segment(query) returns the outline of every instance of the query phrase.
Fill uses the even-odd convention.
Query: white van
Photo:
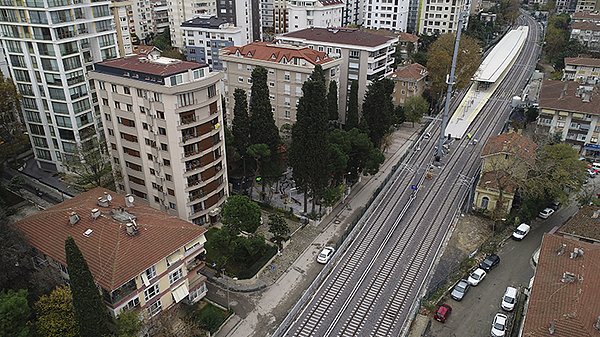
[[[595,162],[592,164],[592,168],[598,171],[600,171],[600,162]]]

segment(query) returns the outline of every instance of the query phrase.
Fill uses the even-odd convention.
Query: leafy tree
[[[403,111],[407,121],[412,122],[413,128],[415,122],[419,122],[424,115],[426,115],[429,110],[429,104],[423,97],[419,96],[414,96],[407,99],[405,103]]]
[[[106,144],[99,142],[97,138],[93,138],[84,143],[73,156],[69,156],[65,161],[70,171],[77,176],[77,184],[89,188],[89,189],[100,186],[104,186],[109,187],[112,180],[112,169],[111,162],[107,158]]]
[[[206,243],[206,248],[208,254],[212,255],[214,261],[210,261],[216,264],[215,268],[219,270],[225,267],[233,255],[233,242],[235,238],[230,232],[231,231],[225,229],[221,230],[214,229],[216,232],[212,236]],[[212,251],[215,254],[211,254]]]
[[[185,62],[186,58],[185,54],[181,53],[177,48],[168,48],[161,53],[161,56],[169,58],[183,60],[184,60]]]
[[[538,117],[539,113],[539,111],[537,108],[533,107],[530,107],[525,111],[526,123],[531,123],[536,121]]]
[[[0,138],[1,138],[8,142],[12,142],[12,139],[23,129],[18,117],[21,108],[20,101],[21,97],[17,90],[13,81],[9,78],[5,78],[1,73],[0,75],[0,97],[3,97],[0,101]]]
[[[271,158],[271,151],[266,144],[253,144],[248,147],[246,151],[248,156],[254,158],[255,162],[255,176],[257,179],[260,177],[262,181],[262,174],[265,173],[263,163],[267,160]],[[262,182],[261,186],[263,187],[261,193],[264,198],[266,183]]]
[[[328,153],[327,135],[328,131],[326,90],[324,80],[321,79],[322,73],[321,65],[317,65],[311,76],[302,86],[303,95],[299,101],[297,111],[297,119],[292,129],[292,142],[289,153],[289,162],[293,170],[293,177],[296,183],[304,193],[304,212],[307,213],[307,192],[311,192],[313,196],[312,211],[315,212],[315,199],[322,194],[329,181],[329,176],[327,171],[328,165],[326,160]]]
[[[391,126],[394,108],[391,95],[394,88],[394,84],[391,80],[383,78],[385,79],[378,80],[370,84],[364,100],[362,112],[364,121],[368,127],[368,133],[371,140],[375,146],[379,147],[384,136],[388,133]]]
[[[9,182],[9,183],[8,187],[14,191],[18,193],[20,190],[25,184],[25,179],[20,175],[16,175],[14,176],[13,176]]]
[[[261,224],[261,216],[260,207],[246,196],[235,195],[229,197],[226,201],[223,206],[222,222],[231,233],[237,235],[241,230],[250,233],[254,233]]]
[[[570,18],[569,14],[561,14],[559,15],[551,15],[548,20],[545,39],[544,51],[546,59],[551,63],[555,65],[559,61],[561,57],[564,57],[564,52],[568,44],[570,35],[569,28]]]
[[[0,222],[0,256],[0,289],[9,289],[30,288],[29,283],[32,279],[33,266],[31,266],[31,248],[20,232],[17,231],[5,220]],[[5,209],[5,206],[0,208]]]
[[[138,312],[131,310],[126,310],[121,312],[117,318],[117,337],[137,337],[141,329],[142,325]]]
[[[327,99],[328,117],[330,121],[338,122],[339,118],[338,103],[338,98],[337,85],[336,81],[332,80],[329,85],[329,89],[327,95]]]
[[[269,216],[269,232],[273,234],[274,238],[278,245],[288,237],[290,233],[290,230],[285,219],[279,214],[276,213]]]
[[[375,148],[368,135],[360,130],[356,128],[349,131],[339,130],[334,130],[330,133],[329,138],[330,146],[336,154],[329,159],[339,161],[335,166],[334,177],[339,174],[343,175],[349,173],[351,179],[356,180],[360,174],[375,174],[385,159],[379,148]]]
[[[249,107],[250,115],[250,140],[249,144],[267,144],[272,153],[277,153],[277,149],[280,143],[279,134],[273,115],[272,109],[269,97],[269,90],[267,84],[267,71],[264,67],[258,66],[253,69],[251,77],[252,81],[251,94]]]
[[[237,88],[234,92],[234,116],[232,122],[232,131],[234,139],[234,145],[240,156],[244,157],[246,153],[246,149],[250,146],[250,119],[248,115],[248,105],[246,92],[242,89]]]
[[[350,130],[359,126],[359,118],[358,87],[358,82],[354,80],[351,82],[351,86],[349,94],[348,111],[347,110],[346,121],[345,126],[346,130]]]
[[[27,290],[21,289],[17,291],[8,290],[0,292],[0,336],[28,337],[30,333],[30,330],[28,322],[31,312],[27,300]]]
[[[170,31],[169,29],[165,29],[157,35],[152,41],[152,44],[161,50],[164,51],[171,47],[171,38]]]
[[[558,70],[565,68],[564,59],[570,57],[576,57],[582,54],[590,53],[589,52],[586,47],[582,45],[580,41],[575,39],[570,39],[566,44],[554,62],[554,68]]]
[[[68,268],[69,278],[72,290],[74,311],[78,329],[82,336],[86,336],[92,337],[96,336],[100,337],[110,333],[112,326],[112,322],[107,312],[98,289],[84,257],[72,237],[68,237],[65,242],[65,250]]]
[[[48,337],[79,337],[80,335],[75,317],[71,289],[67,286],[60,286],[53,290],[50,294],[41,296],[39,300],[34,304],[37,320],[35,325],[38,335]]]
[[[265,242],[265,238],[261,235],[254,235],[248,238],[244,237],[236,237],[235,239],[234,250],[233,254],[232,259],[237,261],[246,263],[251,264],[258,260],[267,250],[267,246]]]
[[[455,34],[442,34],[430,47],[428,53],[427,67],[431,84],[432,97],[438,97],[446,91],[446,77],[450,72],[451,64],[454,48],[455,38]],[[462,35],[460,43],[455,76],[456,83],[454,89],[458,91],[469,85],[472,77],[479,66],[481,57],[479,42],[475,39],[467,35]]]
[[[406,120],[406,116],[404,111],[404,107],[400,105],[399,105],[394,108],[393,117],[393,124],[403,124]]]

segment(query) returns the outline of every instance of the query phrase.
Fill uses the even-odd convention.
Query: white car
[[[476,270],[471,273],[467,280],[467,282],[473,286],[477,286],[485,277],[487,274],[483,269],[479,268],[476,269]]]
[[[501,337],[505,336],[507,320],[507,316],[503,314],[499,313],[497,313],[492,324],[491,335],[495,337]]]
[[[327,246],[329,247],[324,247],[319,254],[317,258],[317,262],[322,264],[326,264],[330,260],[333,255],[335,251],[336,250],[332,247]]]
[[[512,311],[514,308],[516,304],[517,300],[517,289],[513,287],[507,287],[507,288],[503,297],[501,305],[502,309],[506,310],[507,311]]]
[[[552,215],[555,211],[551,208],[546,208],[538,214],[539,217],[543,219],[546,219]]]
[[[524,223],[522,223],[516,228],[512,235],[513,238],[517,240],[521,240],[528,234],[530,230],[530,226]]]

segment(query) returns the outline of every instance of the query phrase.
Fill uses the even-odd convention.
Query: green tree
[[[186,56],[176,48],[168,48],[162,52],[161,55],[161,56],[169,58],[182,60],[184,61],[186,60]]]
[[[423,116],[427,114],[429,110],[429,104],[423,97],[419,96],[414,96],[407,99],[403,109],[406,121],[412,122],[413,128],[415,122],[419,122]]]
[[[0,219],[0,254],[0,289],[12,289],[16,290],[22,288],[32,288],[30,284],[32,277],[33,266],[31,264],[32,257],[30,253],[32,249],[22,235],[4,219]],[[4,210],[7,208],[2,205],[1,209]]]
[[[255,160],[255,181],[260,178],[261,182],[261,194],[262,192],[261,199],[264,199],[266,184],[263,180],[262,182],[263,177],[262,176],[264,172],[265,166],[263,165],[265,161],[271,158],[271,151],[266,144],[252,144],[246,150],[247,154]]]
[[[348,105],[346,118],[345,125],[346,130],[350,130],[359,126],[359,118],[358,87],[358,83],[355,79],[351,83],[351,88],[350,88]]]
[[[538,117],[539,113],[539,110],[535,107],[530,107],[525,111],[526,123],[531,123],[536,121]]]
[[[20,193],[20,189],[25,185],[25,179],[20,175],[17,175],[13,176],[9,182],[9,183],[8,187],[12,190],[18,193]]]
[[[403,106],[402,106],[399,105],[394,108],[393,117],[393,124],[402,124],[406,121],[406,117]]]
[[[267,71],[264,67],[258,66],[253,69],[251,77],[252,79],[251,94],[249,107],[250,115],[250,144],[267,144],[273,154],[277,153],[277,149],[280,143],[279,133],[273,115],[272,108],[269,97],[269,91],[267,83]]]
[[[28,337],[30,333],[30,330],[28,322],[31,312],[28,304],[27,297],[28,292],[24,289],[16,291],[9,290],[0,292],[0,336]]]
[[[136,311],[130,310],[126,310],[121,312],[117,318],[117,337],[137,337],[142,327],[142,323],[139,317],[139,313]]]
[[[80,335],[75,317],[73,305],[73,301],[70,288],[67,286],[61,286],[54,289],[50,294],[41,296],[38,301],[34,304],[37,319],[35,325],[39,336],[50,337],[79,337]]]
[[[368,133],[371,140],[375,146],[379,147],[385,135],[388,133],[391,126],[394,108],[391,95],[394,88],[394,83],[390,80],[385,78],[380,80],[375,81],[369,85],[362,108],[363,119],[368,127]]]
[[[430,47],[428,53],[427,68],[431,85],[431,95],[435,98],[439,98],[446,90],[446,77],[450,72],[451,64],[454,48],[455,38],[455,34],[442,34]],[[463,35],[460,42],[459,53],[457,60],[456,73],[456,82],[454,89],[458,92],[470,84],[472,76],[479,67],[481,56],[479,41],[467,35]]]
[[[90,271],[87,262],[72,237],[68,237],[65,242],[65,250],[69,276],[73,298],[73,305],[78,329],[82,336],[91,337],[97,336],[99,337],[104,336],[110,333],[112,329],[112,323],[105,307],[98,288]]]
[[[545,57],[548,62],[555,64],[559,61],[561,57],[564,57],[564,52],[569,41],[570,32],[569,31],[569,24],[571,20],[569,14],[561,14],[559,15],[551,15],[548,19],[548,21],[545,38],[544,50]]]
[[[225,268],[227,264],[233,255],[233,242],[235,238],[230,232],[230,230],[222,229],[223,230],[215,229],[211,229],[211,231],[214,230],[215,232],[206,243],[207,256],[211,257],[213,261],[208,261],[216,263],[215,268],[218,270]]]
[[[161,32],[152,40],[152,44],[161,50],[164,51],[171,47],[171,38],[170,31],[167,27],[167,29],[165,29]]]
[[[329,148],[327,142],[328,129],[327,110],[326,90],[324,81],[320,79],[322,70],[321,66],[317,65],[311,76],[302,86],[303,96],[299,99],[296,122],[292,130],[292,142],[289,153],[289,163],[293,170],[293,177],[297,186],[304,192],[304,212],[307,213],[307,195],[309,190],[313,197],[312,210],[314,214],[316,199],[323,193],[329,182],[328,165],[327,159]]]
[[[339,120],[338,95],[337,88],[337,84],[335,80],[331,80],[329,85],[329,89],[327,95],[327,99],[328,117],[330,121],[336,122]]]
[[[20,103],[21,97],[16,88],[15,84],[10,78],[6,78],[0,73],[0,97],[3,97],[0,101],[0,138],[1,138],[8,142],[12,142],[12,138],[16,136],[21,131],[23,127],[19,121],[19,115],[21,106]]]
[[[223,205],[222,218],[222,222],[231,233],[235,235],[241,231],[244,231],[249,233],[253,233],[257,230],[261,223],[261,214],[260,207],[246,196],[235,195],[229,197]]]
[[[374,146],[367,134],[356,128],[349,131],[339,130],[333,130],[329,136],[329,141],[332,147],[341,153],[336,155],[340,157],[338,167],[345,159],[345,167],[335,170],[343,174],[348,173],[351,180],[356,180],[360,174],[375,174],[384,160],[384,156],[379,149]]]
[[[246,92],[242,89],[237,88],[234,92],[234,116],[232,122],[232,131],[234,139],[235,148],[242,157],[244,157],[246,153],[246,149],[250,146],[250,119],[248,115],[248,105]]]
[[[107,153],[106,144],[100,143],[98,139],[94,137],[82,144],[74,155],[66,158],[65,162],[70,172],[74,174],[77,178],[77,184],[88,189],[100,186],[111,187],[112,179],[112,168],[110,160],[107,160]]]
[[[279,214],[276,213],[269,216],[269,231],[274,237],[274,241],[280,246],[282,241],[286,240],[290,233],[290,230],[285,219]]]

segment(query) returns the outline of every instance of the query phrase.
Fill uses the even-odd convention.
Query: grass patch
[[[210,303],[205,302],[201,302],[195,305],[190,311],[188,315],[188,318],[203,329],[213,334],[218,331],[221,326],[227,319],[232,313],[221,309]]]

